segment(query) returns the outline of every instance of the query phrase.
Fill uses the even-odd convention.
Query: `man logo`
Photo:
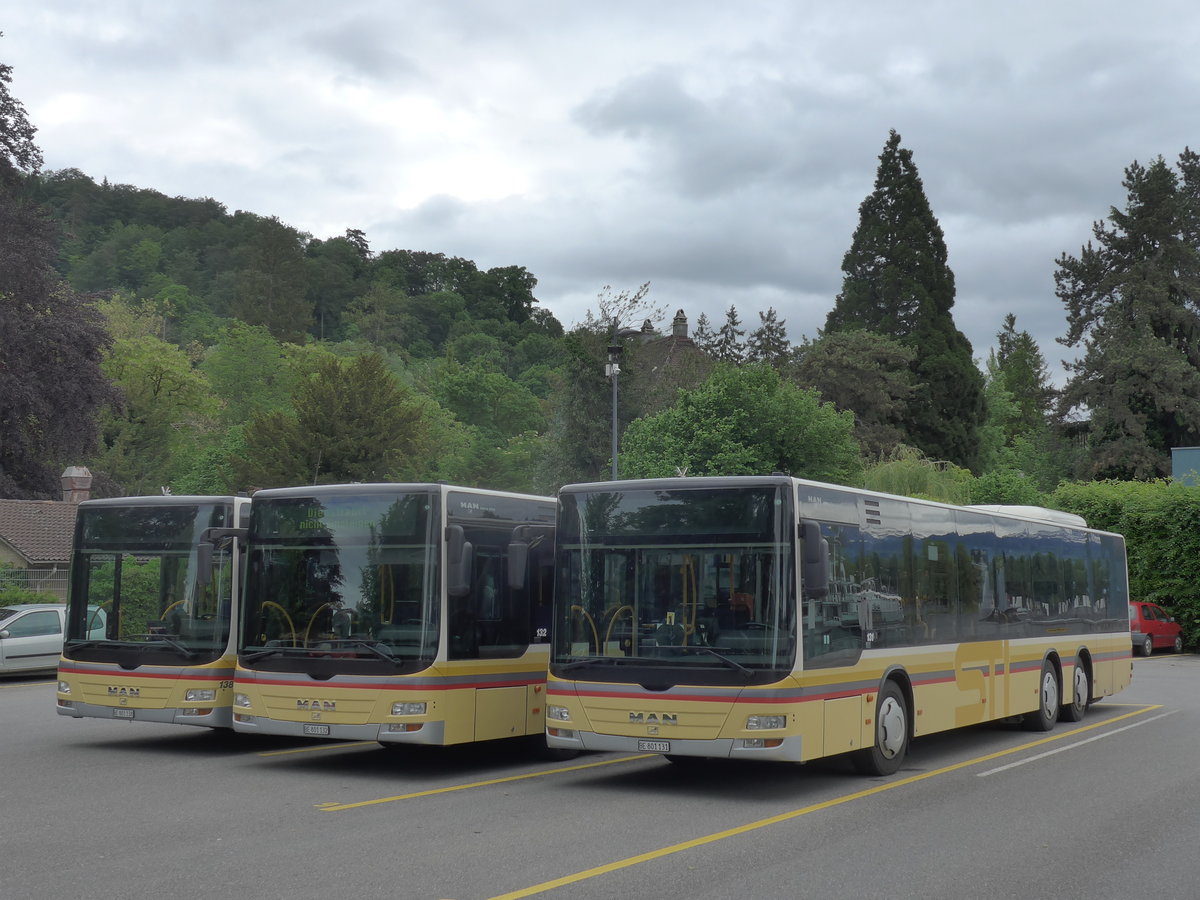
[[[296,708],[300,710],[332,712],[336,710],[336,705],[335,701],[321,700],[298,699],[296,702]]]
[[[108,686],[107,691],[108,696],[113,697],[140,697],[140,688],[134,687],[124,687]]]
[[[651,713],[629,712],[629,722],[633,724],[657,724],[674,725],[678,724],[677,718],[677,714],[661,714]]]

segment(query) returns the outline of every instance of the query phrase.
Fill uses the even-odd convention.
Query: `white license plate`
[[[638,750],[640,751],[670,753],[670,741],[645,740],[638,740]]]
[[[303,724],[303,734],[314,736],[329,736],[330,732],[330,726],[325,724]]]
[[[135,713],[133,709],[123,708],[113,708],[113,717],[117,718],[132,719],[135,717]]]

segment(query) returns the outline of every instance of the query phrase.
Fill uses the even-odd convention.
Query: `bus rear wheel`
[[[1091,683],[1089,675],[1086,668],[1081,661],[1077,661],[1074,670],[1072,679],[1073,697],[1071,702],[1062,706],[1059,715],[1062,720],[1070,722],[1077,722],[1083,719],[1090,701]]]
[[[854,767],[862,774],[884,776],[894,774],[901,767],[907,752],[909,740],[909,715],[904,694],[895,682],[890,681],[879,691],[875,718],[874,741],[871,747],[855,752],[852,756]]]
[[[1054,666],[1047,658],[1042,664],[1038,692],[1038,705],[1037,709],[1024,715],[1023,724],[1027,730],[1044,732],[1052,729],[1058,717],[1059,711],[1060,691],[1058,678]]]

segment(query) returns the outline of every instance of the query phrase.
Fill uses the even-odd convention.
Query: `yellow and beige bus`
[[[236,643],[233,627],[238,611],[240,548],[235,537],[250,504],[249,497],[169,495],[88,500],[79,504],[73,542],[65,640],[58,668],[57,713],[75,718],[90,717],[221,727],[230,727]]]
[[[543,734],[553,575],[553,498],[436,484],[345,484],[263,490],[255,493],[247,544],[247,569],[232,724],[238,732],[373,741],[385,744],[450,744]]]
[[[958,507],[774,475],[646,480],[569,485],[558,496],[554,637],[548,686],[547,733],[551,748],[658,752],[675,761],[704,757],[805,761],[846,753],[863,772],[885,775],[899,770],[914,737],[989,721],[1019,717],[1033,730],[1049,730],[1059,718],[1077,721],[1092,701],[1127,687],[1131,674],[1126,558],[1122,536],[1087,528],[1079,516],[1032,507]]]

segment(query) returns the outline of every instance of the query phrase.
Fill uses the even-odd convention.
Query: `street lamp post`
[[[620,359],[623,352],[623,347],[615,341],[616,327],[614,322],[614,342],[607,347],[608,363],[606,367],[606,376],[610,378],[612,383],[611,428],[611,480],[617,480],[618,476],[618,386],[620,370]]]

